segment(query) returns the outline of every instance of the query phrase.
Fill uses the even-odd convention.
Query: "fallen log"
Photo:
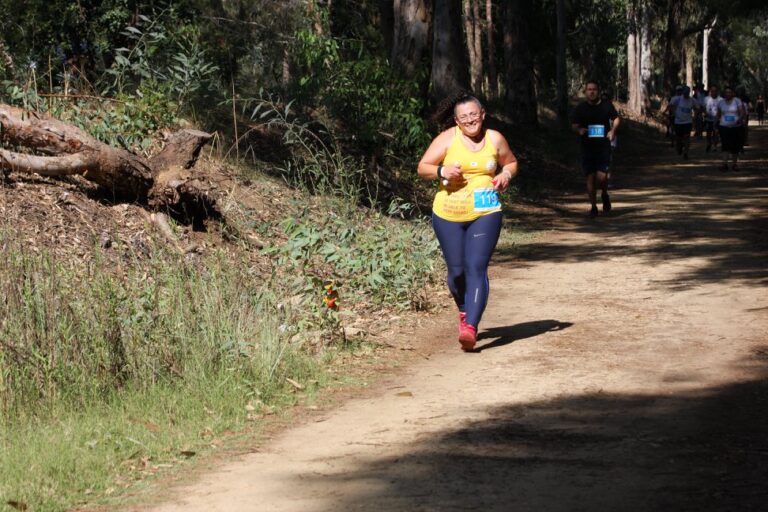
[[[212,138],[211,134],[194,130],[182,130],[171,135],[160,153],[148,159],[121,148],[115,148],[99,141],[77,127],[38,113],[28,111],[0,103],[0,170],[55,176],[80,175],[101,187],[112,200],[137,202],[156,210],[167,208],[171,212],[185,211],[187,206],[182,202],[190,200],[198,202],[207,195],[206,186],[197,195],[192,180],[205,180],[187,171],[193,167],[203,146]],[[24,148],[25,152],[13,151],[12,148]]]

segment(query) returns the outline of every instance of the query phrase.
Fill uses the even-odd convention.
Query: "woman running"
[[[441,127],[448,127],[434,139],[418,164],[418,173],[421,178],[439,181],[439,189],[434,199],[432,221],[448,270],[448,287],[459,310],[459,342],[463,350],[471,351],[476,343],[478,327],[488,299],[489,285],[487,269],[501,230],[502,216],[499,193],[505,191],[518,170],[516,159],[503,135],[484,126],[485,110],[478,99],[465,93],[442,102],[435,117]]]
[[[734,96],[734,90],[730,87],[726,87],[723,92],[723,99],[719,101],[717,109],[717,124],[720,135],[723,158],[723,163],[719,170],[724,171],[729,171],[728,161],[731,154],[733,163],[730,169],[734,171],[738,170],[737,165],[738,154],[743,151],[744,143],[744,126],[746,125],[747,115],[746,110],[741,100]]]

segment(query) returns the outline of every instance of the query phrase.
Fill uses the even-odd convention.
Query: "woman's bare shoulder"
[[[505,144],[507,143],[506,139],[503,134],[496,130],[488,129],[487,132],[489,138],[493,144],[497,147],[501,144]]]
[[[452,139],[455,133],[456,128],[457,127],[453,126],[442,131],[437,137],[437,138],[444,139]]]

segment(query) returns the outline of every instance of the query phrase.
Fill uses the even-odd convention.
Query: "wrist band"
[[[442,165],[438,165],[437,170],[437,178],[438,180],[443,178],[442,173],[443,167]]]

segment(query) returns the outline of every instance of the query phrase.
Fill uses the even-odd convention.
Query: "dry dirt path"
[[[168,502],[153,509],[157,511],[441,511],[766,510],[768,503],[768,351],[768,131],[755,129],[741,172],[724,174],[715,170],[715,155],[705,154],[700,143],[694,145],[691,161],[682,162],[663,141],[624,156],[616,181],[613,216],[588,221],[582,196],[567,198],[552,231],[514,257],[499,253],[493,270],[491,303],[483,321],[479,352],[465,355],[451,338],[433,357],[382,383],[377,392],[349,402],[276,436],[256,453],[243,456],[170,493]]]

